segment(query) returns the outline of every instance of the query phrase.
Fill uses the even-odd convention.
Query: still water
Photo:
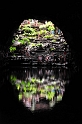
[[[22,68],[18,67],[20,68],[12,68],[8,69],[0,70],[1,79],[0,84],[1,104],[0,109],[2,119],[6,118],[6,120],[9,120],[11,117],[11,122],[16,120],[17,119],[19,120],[28,118],[29,121],[30,117],[32,120],[41,116],[41,118],[44,118],[45,115],[46,119],[48,115],[49,119],[51,116],[53,120],[54,118],[54,116],[60,118],[59,120],[61,120],[61,118],[67,118],[66,112],[67,110],[69,114],[70,113],[70,117],[74,119],[72,115],[73,114],[70,106],[67,105],[71,102],[69,102],[69,95],[68,91],[71,93],[71,90],[69,91],[69,88],[71,80],[73,73],[71,69],[67,67],[34,67]],[[63,114],[61,113],[64,112]],[[62,115],[63,117],[60,116]]]
[[[17,97],[25,106],[26,107],[32,111],[38,110],[51,109],[57,102],[62,100],[63,95],[65,91],[65,86],[69,81],[69,70],[65,68],[42,68],[32,67],[34,68],[29,68],[21,70],[15,70],[11,71],[10,77],[10,81],[11,83],[15,88],[15,89],[19,91],[17,95]]]

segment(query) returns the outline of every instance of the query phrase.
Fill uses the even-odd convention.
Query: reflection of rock
[[[56,97],[51,101],[49,102],[49,106],[52,107],[56,104],[57,98]]]
[[[36,110],[45,109],[49,109],[49,105],[44,103],[37,103],[35,107]]]
[[[53,69],[49,70],[51,69],[42,68],[40,69],[34,68],[34,70],[33,68],[30,73],[30,70],[27,71],[26,68],[23,72],[19,71],[21,75],[20,76],[19,73],[18,72],[19,77],[18,75],[17,77],[16,73],[17,75],[17,72],[12,73],[12,74],[16,75],[16,76],[15,78],[15,76],[11,76],[11,81],[16,87],[19,91],[19,100],[23,101],[24,105],[32,111],[45,108],[46,109],[52,108],[56,103],[62,100],[63,95],[65,91],[65,86],[66,82],[67,81],[63,80],[66,79],[66,75],[68,75],[68,73],[64,71],[67,71],[60,68],[61,69]],[[40,77],[38,75],[43,75],[41,80]],[[56,76],[57,72],[59,77],[57,78]],[[23,75],[24,73],[24,78],[22,78]],[[34,74],[31,75],[31,72]],[[45,72],[46,74],[46,79],[45,76]],[[64,73],[65,75],[65,76],[63,75]],[[64,79],[62,78],[64,77]]]
[[[27,84],[25,80],[25,82],[23,80],[23,85],[21,80],[21,83],[19,80],[17,85],[17,81],[16,80],[16,85],[19,86],[19,91],[20,91],[19,95],[22,93],[21,101],[22,99],[26,107],[31,108],[32,106],[36,106],[37,102],[39,105],[39,103],[41,99],[45,99],[51,102],[49,104],[50,106],[54,106],[54,105],[56,101],[55,100],[59,101],[62,100],[64,89],[64,84],[62,84],[63,86],[63,88],[61,87],[61,83],[63,82],[59,81],[58,81],[54,83],[54,80],[52,83],[47,80],[46,79],[46,83],[45,85],[45,80],[44,78],[42,83],[41,81],[38,86],[39,79],[37,82],[37,79],[33,79],[32,84],[30,79],[29,81],[30,81],[28,86],[28,82],[27,80]],[[20,87],[18,84],[20,83]],[[25,83],[26,83],[26,85],[25,87]],[[57,97],[57,99],[54,98]],[[20,90],[21,88],[21,92]]]

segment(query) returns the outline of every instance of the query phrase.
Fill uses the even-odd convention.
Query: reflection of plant
[[[35,77],[34,79],[33,77],[31,80],[32,83],[35,83],[36,81]]]
[[[19,95],[19,99],[22,99],[22,95],[21,92],[28,93],[26,94],[30,93],[31,95],[36,94],[37,94],[37,91],[40,95],[41,93],[45,98],[49,100],[53,99],[53,98],[55,95],[55,91],[60,89],[61,90],[58,84],[57,86],[56,84],[57,83],[53,81],[53,84],[48,85],[47,83],[45,87],[44,83],[45,82],[41,80],[41,81],[38,79],[34,78],[34,77],[28,80],[29,81],[23,81],[25,80],[20,81],[18,80],[17,82],[17,78],[14,76],[12,74],[10,80],[11,78],[11,83],[12,81],[14,85],[15,83],[17,90],[18,90],[20,91]],[[62,98],[62,95],[58,95],[57,99],[58,99],[59,102]]]
[[[61,101],[62,99],[62,95],[58,95],[57,97],[57,101]]]
[[[47,96],[46,94],[47,99],[51,100],[54,96],[55,94],[55,92],[48,92]]]

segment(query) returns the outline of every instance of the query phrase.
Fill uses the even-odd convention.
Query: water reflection
[[[44,68],[33,67],[25,69],[13,70],[11,73],[10,80],[13,85],[15,86],[16,90],[18,90],[18,97],[19,101],[23,102],[23,103],[26,107],[32,111],[38,110],[49,109],[53,108],[56,103],[62,100],[63,95],[65,91],[65,86],[68,82],[69,84],[69,69],[67,68]]]

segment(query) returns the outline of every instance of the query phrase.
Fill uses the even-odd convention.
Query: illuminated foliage
[[[15,76],[11,75],[10,78],[10,80],[15,82],[17,79]]]
[[[22,80],[19,82],[18,82],[16,77],[12,75],[11,75],[10,79],[14,86],[15,85],[18,91],[19,90],[20,91],[19,98],[20,100],[22,97],[21,92],[23,92],[27,94],[28,96],[28,93],[33,94],[37,94],[37,92],[45,96],[47,98],[45,99],[51,100],[55,95],[55,91],[60,89],[59,85],[56,85],[56,82],[52,82],[54,83],[49,85],[48,84],[44,85],[44,82],[43,84],[42,80],[37,79],[33,77],[34,78],[32,78],[27,81]],[[59,101],[62,99],[62,95],[59,95],[57,98],[58,102]],[[37,85],[40,84],[39,86]]]
[[[50,39],[53,38],[54,35],[50,34],[49,35],[45,35],[44,38]]]
[[[10,52],[12,52],[16,51],[16,47],[12,46],[10,48]]]
[[[15,34],[13,40],[12,38],[12,44],[9,49],[10,49],[10,52],[14,52],[16,49],[16,45],[15,47],[11,46],[13,45],[13,43],[18,42],[20,42],[21,45],[26,45],[26,44],[30,45],[32,42],[32,40],[36,40],[38,36],[42,37],[43,38],[48,38],[49,39],[54,38],[54,35],[51,34],[50,31],[54,31],[55,29],[55,28],[52,22],[50,21],[46,21],[46,23],[37,22],[37,26],[36,28],[35,23],[33,19],[27,19],[29,20],[24,20],[24,22],[22,22],[17,31]],[[37,42],[35,46],[38,46]],[[18,33],[17,32],[20,32],[20,34]],[[29,22],[29,23],[26,22],[30,21]],[[20,37],[21,34],[21,39]],[[34,24],[31,24],[32,23]]]

